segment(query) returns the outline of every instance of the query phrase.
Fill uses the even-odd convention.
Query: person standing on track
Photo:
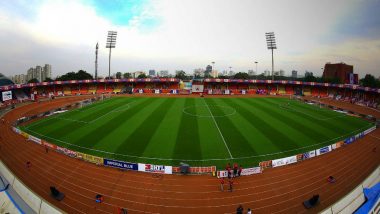
[[[228,182],[229,182],[229,191],[232,192],[233,190],[233,181],[234,183],[233,178],[230,178]]]
[[[237,177],[238,173],[238,164],[236,163],[234,163],[233,170],[233,177]]]
[[[220,188],[223,193],[224,191],[224,180],[223,176],[220,180]]]
[[[241,175],[242,170],[243,168],[241,164],[238,170],[238,177],[242,176]]]

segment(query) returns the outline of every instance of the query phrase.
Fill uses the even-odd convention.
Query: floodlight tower
[[[107,41],[106,48],[109,48],[109,80],[110,78],[110,69],[111,53],[111,49],[114,48],[115,48],[116,42],[117,32],[115,31],[108,31]]]
[[[97,75],[98,63],[98,43],[97,42],[96,47],[95,56],[96,54],[95,63],[95,79],[97,79]]]
[[[258,62],[256,61],[255,60],[256,68],[256,76],[255,74],[257,80],[258,71],[257,70],[257,66]]]
[[[269,32],[264,35],[266,35],[267,47],[269,49],[272,51],[272,80],[274,80],[274,64],[273,53],[273,49],[277,49],[276,44],[274,32]]]

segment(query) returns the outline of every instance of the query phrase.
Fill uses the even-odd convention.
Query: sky
[[[215,61],[215,69],[219,71],[228,70],[230,66],[234,72],[256,70],[255,61],[257,61],[258,74],[271,69],[271,51],[266,48],[265,32],[274,32],[278,49],[274,50],[275,71],[284,70],[286,75],[290,75],[292,70],[297,70],[301,75],[307,70],[320,77],[322,69],[326,62],[336,63],[343,62],[354,66],[354,71],[361,79],[367,73],[380,77],[380,0],[8,0],[2,0],[0,6],[0,72],[8,76],[25,73],[29,68],[37,65],[52,64],[53,77],[81,69],[93,74],[95,69],[95,45],[99,43],[98,74],[105,77],[108,73],[108,61],[109,51],[106,47],[107,34],[109,30],[118,31],[116,46],[112,51],[111,66],[111,73],[156,70],[169,70],[170,74],[177,70],[183,70],[191,74],[195,68],[203,68]]]

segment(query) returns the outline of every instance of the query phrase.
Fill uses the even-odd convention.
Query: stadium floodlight
[[[257,70],[257,66],[258,62],[256,61],[255,60],[256,68],[256,74],[255,75],[257,80],[258,71]]]
[[[97,79],[97,75],[98,63],[98,47],[99,49],[98,42],[96,45],[95,56],[96,54],[95,59],[95,79]]]
[[[106,48],[109,48],[109,80],[110,78],[110,69],[111,53],[111,49],[114,48],[115,48],[116,42],[117,32],[115,31],[108,31],[107,41],[106,46]]]
[[[268,49],[270,49],[272,52],[272,80],[274,80],[274,65],[273,50],[276,49],[277,49],[276,44],[274,32],[269,32],[265,34],[266,36],[267,45]]]

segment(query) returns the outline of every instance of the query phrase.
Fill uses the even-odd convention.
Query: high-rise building
[[[280,76],[285,76],[285,71],[284,70],[280,70],[279,73]]]
[[[292,78],[297,78],[297,71],[296,70],[292,70]]]
[[[160,77],[168,77],[169,75],[169,74],[168,70],[161,70],[160,73]]]
[[[264,76],[270,76],[270,71],[266,70],[264,72]]]
[[[27,76],[28,75],[21,74],[20,75],[16,75],[12,77],[12,81],[17,84],[23,84],[27,82],[26,78]]]
[[[47,64],[46,63],[43,69],[43,73],[42,71],[41,77],[42,81],[44,81],[48,78],[52,79],[51,78],[51,65]]]
[[[313,76],[313,72],[305,71],[305,77]]]
[[[29,68],[27,72],[27,79],[26,77],[27,81],[28,81],[32,79],[33,79],[34,71],[36,69],[33,68]]]
[[[35,78],[40,82],[42,82],[42,76],[43,70],[41,66],[36,66],[35,72],[34,75],[33,79],[34,78]]]
[[[154,69],[150,69],[152,70],[149,70],[149,76],[153,77],[157,74],[156,73]]]

